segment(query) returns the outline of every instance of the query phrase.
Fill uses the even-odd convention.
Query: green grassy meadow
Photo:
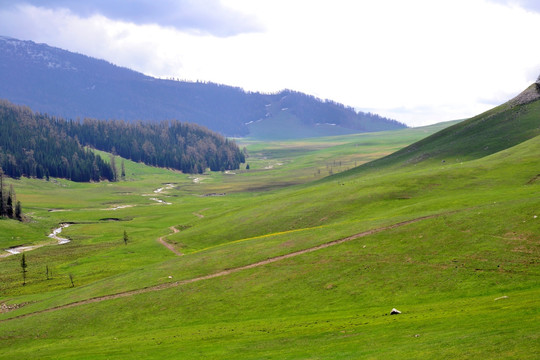
[[[61,223],[74,223],[59,235],[71,239],[69,244],[44,246],[26,253],[28,268],[27,284],[23,286],[19,255],[0,258],[0,359],[343,359],[537,359],[540,348],[540,156],[540,138],[528,124],[526,134],[510,134],[506,126],[493,131],[493,136],[512,135],[513,143],[457,161],[443,161],[435,154],[427,163],[406,162],[418,154],[383,160],[381,166],[360,165],[392,153],[434,133],[437,140],[448,123],[429,127],[379,133],[284,141],[238,140],[248,151],[249,170],[191,175],[146,166],[125,160],[126,180],[115,183],[75,183],[63,180],[11,179],[28,221],[0,220],[0,248],[55,242],[46,236]],[[301,251],[364,233],[355,238],[305,253]],[[114,294],[124,296],[71,306],[66,305]],[[157,241],[162,237],[184,255],[178,256]],[[450,159],[451,147],[446,147],[443,159]],[[388,315],[393,307],[403,312],[399,315]],[[517,110],[529,114],[536,110],[522,107]],[[127,246],[123,241],[123,231],[130,235]],[[46,266],[52,271],[52,279],[46,279]],[[266,264],[244,267],[270,259]]]

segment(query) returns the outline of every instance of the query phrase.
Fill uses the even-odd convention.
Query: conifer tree
[[[23,220],[22,215],[22,209],[21,202],[19,201],[17,201],[15,208],[15,219],[19,220],[17,221],[21,221]]]
[[[111,181],[117,181],[118,179],[118,177],[116,165],[116,158],[114,154],[112,154],[110,158],[111,160],[111,165],[110,163],[112,170],[113,176],[113,180]]]
[[[126,175],[125,170],[124,159],[122,159],[121,164],[121,176],[122,180],[125,180]]]
[[[12,199],[11,194],[8,194],[5,210],[6,212],[6,217],[11,218],[12,220],[14,213],[13,203]]]
[[[7,217],[13,219],[15,214],[15,210],[13,205],[15,201],[15,195],[12,184],[11,186],[10,184],[10,190],[7,197],[6,206],[6,213]]]
[[[0,218],[3,217],[5,217],[7,212],[6,209],[6,205],[4,201],[4,195],[3,176],[3,172],[1,168],[0,169]]]
[[[21,265],[23,277],[23,287],[26,283],[26,279],[27,267],[28,266],[26,261],[25,254],[23,251],[21,261]]]

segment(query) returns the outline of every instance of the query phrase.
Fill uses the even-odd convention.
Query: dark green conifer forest
[[[103,121],[88,119],[82,121],[66,120],[32,112],[29,108],[17,106],[5,101],[0,101],[0,167],[6,175],[15,178],[22,176],[40,178],[58,177],[80,182],[107,180],[116,182],[119,171],[91,150],[94,149],[102,150],[139,162],[154,166],[172,168],[188,173],[202,173],[208,168],[214,171],[237,169],[241,163],[245,161],[244,155],[235,143],[201,126],[173,121],[154,123],[127,123],[123,121]]]

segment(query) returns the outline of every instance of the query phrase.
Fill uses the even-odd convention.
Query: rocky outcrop
[[[24,306],[29,303],[11,304],[1,303],[0,306],[0,313],[6,313],[11,311],[16,310]]]
[[[512,106],[521,105],[529,103],[540,99],[540,76],[535,83],[534,83],[516,97],[509,101],[509,104]]]

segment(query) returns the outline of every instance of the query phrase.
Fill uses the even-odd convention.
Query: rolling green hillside
[[[540,134],[540,84],[535,83],[515,98],[500,106],[434,134],[395,153],[372,163],[365,167],[375,168],[384,166],[426,163],[430,164],[443,161],[448,163],[459,162],[480,158],[514,146]]]
[[[363,135],[262,144],[246,142],[251,170],[191,176],[126,161],[126,182],[83,184],[60,180],[53,182],[25,179],[12,181],[33,222],[22,224],[0,219],[2,247],[38,242],[60,223],[74,223],[61,233],[72,240],[69,244],[45,246],[27,253],[28,285],[21,286],[20,255],[0,258],[0,343],[2,358],[107,359],[161,359],[165,358],[214,359],[426,359],[441,358],[464,359],[535,359],[540,351],[539,298],[540,137],[534,134],[540,123],[536,101],[509,108],[494,109],[491,118],[483,115],[452,126],[410,146],[412,158],[439,145],[445,150],[419,166],[400,162],[374,162],[372,173],[345,169],[398,149],[434,132],[434,128],[403,130],[399,133]],[[500,138],[506,133],[513,143],[484,154],[484,144],[468,144],[484,132]],[[470,146],[471,157],[463,156],[462,146]],[[53,270],[52,280],[45,277],[45,266]],[[127,246],[122,239],[123,230],[130,234]],[[402,314],[389,315],[393,307]],[[331,170],[341,175],[326,177]]]

